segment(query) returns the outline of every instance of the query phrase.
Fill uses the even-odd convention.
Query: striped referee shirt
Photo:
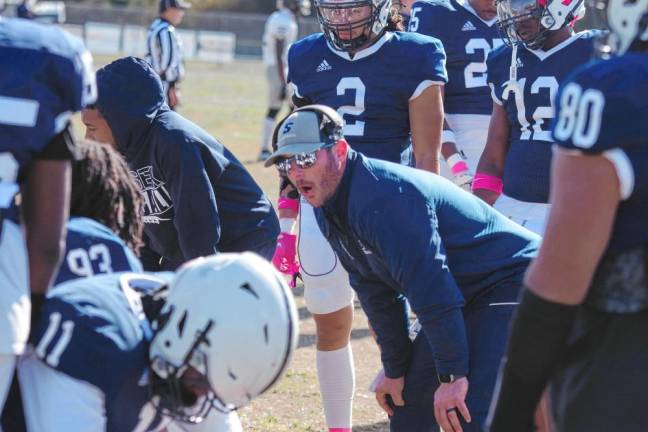
[[[170,85],[180,81],[184,75],[184,67],[181,49],[181,43],[173,25],[161,18],[157,18],[149,28],[147,40],[147,55],[146,59],[150,62],[154,69],[160,76],[166,91]]]

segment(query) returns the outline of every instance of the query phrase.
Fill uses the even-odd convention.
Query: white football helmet
[[[550,32],[558,30],[585,16],[585,5],[584,0],[497,0],[498,20],[499,29],[503,33],[505,42],[510,45],[521,43],[530,49],[541,49]],[[538,25],[533,24],[532,20],[538,20]]]
[[[615,54],[620,55],[624,53],[630,48],[632,44],[638,41],[648,41],[648,0],[588,0],[588,7],[593,12],[594,24],[596,28],[609,28],[610,32],[603,40],[599,48],[603,57]]]
[[[292,294],[284,281],[269,262],[255,254],[247,252],[240,254],[226,253],[193,260],[182,266],[169,285],[168,295],[157,320],[153,323],[154,335],[150,348],[152,402],[166,415],[185,422],[196,423],[202,421],[212,407],[226,412],[242,406],[271,387],[286,369],[296,346],[298,331],[298,318]],[[199,371],[201,380],[198,385],[205,389],[204,395],[198,396],[187,390],[187,383],[183,376],[191,366],[194,377]]]

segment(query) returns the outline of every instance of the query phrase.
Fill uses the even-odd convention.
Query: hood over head
[[[123,152],[140,141],[144,137],[156,116],[160,110],[168,110],[161,81],[158,75],[146,61],[135,57],[126,57],[117,60],[98,70],[96,74],[98,93],[96,106],[105,118],[112,131],[119,149]]]

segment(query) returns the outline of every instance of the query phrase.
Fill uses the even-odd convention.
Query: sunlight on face
[[[106,120],[98,109],[84,109],[82,112],[82,121],[86,127],[85,138],[93,140],[101,143],[108,144],[117,149],[117,145],[111,129]]]

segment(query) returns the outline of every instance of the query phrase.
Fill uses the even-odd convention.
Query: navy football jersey
[[[497,21],[496,17],[489,21],[483,21],[468,4],[454,0],[432,0],[430,1],[418,1],[413,4],[408,30],[437,38],[442,42],[447,57],[446,66],[449,81],[445,87],[445,99],[444,104],[445,112],[451,114],[477,114],[490,115],[492,111],[492,104],[486,78],[486,59],[490,51],[504,44],[496,25]]]
[[[96,97],[96,90],[90,55],[80,40],[53,26],[47,26],[21,19],[4,19],[0,18],[0,108],[0,208],[8,207],[17,191],[20,178],[34,157],[41,153],[50,140],[65,128],[72,113],[79,111],[85,105],[93,102]]]
[[[128,271],[139,272],[143,271],[140,261],[121,239],[113,232],[101,223],[85,217],[72,217],[67,225],[66,251],[55,281],[55,285],[74,279],[82,277],[88,277],[104,273],[123,272]]]
[[[320,33],[309,36],[292,45],[288,54],[289,73],[288,80],[292,85],[299,102],[323,104],[335,108],[345,120],[344,134],[351,146],[367,156],[400,163],[402,153],[410,146],[409,101],[420,94],[430,83],[445,83],[447,79],[444,65],[445,55],[441,43],[433,38],[413,33],[387,32],[374,44],[350,57],[348,53],[335,50],[327,44],[325,37]]]
[[[49,291],[37,326],[32,331],[32,340],[36,355],[49,366],[75,379],[90,383],[103,393],[107,426],[106,431],[149,431],[162,420],[159,416],[151,415],[147,385],[148,369],[148,350],[153,331],[143,309],[141,295],[153,292],[170,279],[172,273],[155,274],[155,277],[131,273],[117,273],[108,275],[77,279],[57,286]]]
[[[511,48],[504,45],[490,54],[487,61],[487,73],[493,101],[505,108],[509,124],[509,149],[506,157],[503,181],[505,194],[520,201],[544,203],[548,202],[552,139],[550,127],[554,114],[554,102],[560,82],[576,68],[589,62],[593,55],[594,32],[588,31],[573,36],[547,51],[533,50],[520,46],[517,53],[517,81],[510,82]]]
[[[608,247],[608,252],[617,252],[636,247],[648,245],[648,230],[646,224],[648,213],[648,54],[628,53],[612,60],[597,62],[588,67],[580,68],[562,84],[557,98],[556,117],[554,123],[553,136],[558,146],[590,154],[603,154],[614,162],[620,181],[623,201],[619,204],[611,237]]]

